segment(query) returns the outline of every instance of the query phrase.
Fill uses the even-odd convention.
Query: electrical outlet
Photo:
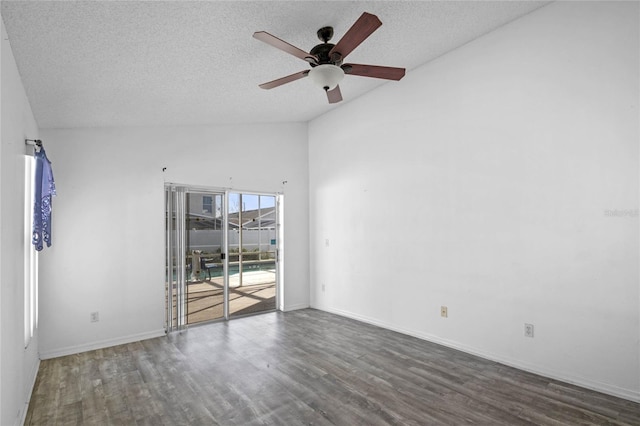
[[[524,329],[524,333],[525,337],[528,337],[533,338],[534,336],[534,325],[532,324],[526,324],[525,322]]]
[[[326,290],[324,282],[321,287],[323,293],[324,291],[325,293],[325,288]]]
[[[441,317],[447,318],[448,316],[448,308],[445,306],[441,306]]]
[[[90,321],[93,322],[99,322],[99,312],[92,312],[90,315]]]

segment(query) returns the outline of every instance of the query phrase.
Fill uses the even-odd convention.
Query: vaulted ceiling
[[[336,43],[364,11],[377,15],[384,24],[348,56],[348,62],[404,67],[409,78],[413,69],[544,5],[546,1],[287,1],[82,1],[3,1],[1,11],[15,58],[38,125],[43,128],[224,124],[229,123],[307,121],[342,104],[328,105],[325,93],[305,78],[271,90],[258,89],[258,84],[310,68],[307,63],[252,38],[254,31],[266,31],[306,51],[319,43],[315,32],[322,26],[334,26],[335,34],[331,41]],[[340,87],[345,103],[383,84],[404,84],[363,77],[346,76]]]

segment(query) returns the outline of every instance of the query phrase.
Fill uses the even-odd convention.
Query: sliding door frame
[[[166,182],[164,187],[165,193],[165,212],[167,216],[167,223],[165,227],[166,287],[165,328],[167,332],[178,331],[188,328],[186,306],[187,285],[186,268],[186,230],[184,226],[186,216],[186,208],[177,208],[178,205],[186,206],[186,193],[203,193],[219,195],[223,195],[222,228],[223,237],[222,241],[223,287],[223,316],[212,320],[191,324],[191,326],[249,316],[256,314],[236,315],[230,316],[229,309],[229,219],[229,194],[242,194],[262,196],[272,196],[275,200],[275,306],[274,311],[282,310],[281,259],[280,251],[283,232],[281,221],[281,206],[282,194],[248,190],[228,189]],[[175,273],[176,279],[176,306],[174,319],[173,296],[173,277]],[[176,213],[174,230],[173,217],[167,214],[170,205],[172,212]],[[174,268],[174,263],[183,266]],[[272,311],[268,310],[259,313]]]

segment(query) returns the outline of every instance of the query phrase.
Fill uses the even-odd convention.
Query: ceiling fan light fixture
[[[315,85],[327,91],[332,90],[341,82],[344,77],[344,71],[338,66],[330,64],[322,64],[313,68],[309,71],[308,76]]]

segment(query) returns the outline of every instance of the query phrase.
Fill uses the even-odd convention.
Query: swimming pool
[[[221,277],[223,274],[223,268],[222,264],[205,264],[206,268],[201,268],[200,273],[197,278],[199,280],[205,280],[205,279]],[[243,272],[264,271],[275,271],[276,268],[275,261],[269,262],[243,262]],[[239,274],[239,264],[235,263],[229,265],[229,276]],[[186,272],[187,279],[191,279],[191,266],[189,265]],[[175,269],[173,275],[173,280],[176,281]]]

